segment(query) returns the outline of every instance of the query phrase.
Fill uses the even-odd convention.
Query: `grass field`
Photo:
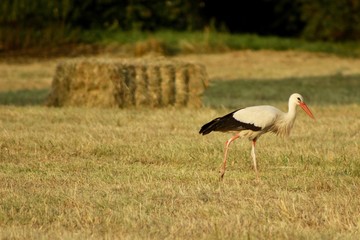
[[[261,76],[236,78],[237,73],[226,72],[226,76],[221,77],[222,64],[216,69],[209,69],[211,84],[204,97],[205,108],[199,109],[174,108],[156,109],[117,109],[47,108],[42,105],[55,63],[42,64],[2,65],[0,68],[14,70],[9,72],[3,71],[0,80],[0,204],[0,239],[245,239],[360,239],[360,93],[360,76],[356,74],[334,74],[318,76],[307,76],[299,74],[283,78]],[[218,133],[202,136],[198,134],[199,128],[206,122],[235,108],[253,104],[272,104],[286,111],[288,95],[296,91],[303,94],[317,121],[310,119],[300,109],[290,139],[283,139],[273,135],[263,135],[257,143],[257,154],[261,181],[256,181],[250,155],[250,143],[246,140],[236,140],[229,151],[229,163],[224,180],[220,182],[218,172],[222,160],[224,143],[231,135]],[[225,58],[222,65],[228,65]]]

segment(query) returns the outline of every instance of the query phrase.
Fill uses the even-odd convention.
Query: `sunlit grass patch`
[[[317,118],[315,123],[300,112],[290,139],[281,139],[274,135],[265,135],[258,143],[258,156],[260,181],[256,181],[250,155],[250,143],[245,139],[236,140],[230,149],[228,170],[223,181],[219,181],[219,167],[222,161],[224,142],[229,138],[229,134],[216,133],[204,136],[198,135],[198,129],[204,122],[226,110],[205,108],[198,110],[166,108],[158,110],[61,108],[25,107],[2,107],[0,117],[2,123],[0,156],[1,166],[1,220],[7,224],[2,227],[2,236],[22,237],[22,232],[14,233],[20,225],[26,236],[35,236],[34,228],[40,236],[71,236],[78,239],[88,235],[131,238],[240,238],[249,236],[259,238],[271,237],[282,238],[325,238],[334,235],[345,237],[356,236],[358,227],[358,187],[359,181],[358,166],[358,150],[356,130],[359,126],[359,108],[356,104],[326,107],[313,104],[312,109]],[[346,118],[336,113],[347,113]]]

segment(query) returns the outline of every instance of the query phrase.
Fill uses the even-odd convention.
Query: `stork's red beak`
[[[303,102],[302,103],[301,101],[300,106],[311,118],[315,119],[315,118],[310,110],[307,105]]]

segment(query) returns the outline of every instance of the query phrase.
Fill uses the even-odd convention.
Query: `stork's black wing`
[[[213,131],[227,132],[228,131],[235,131],[248,130],[257,131],[261,130],[261,127],[256,126],[253,124],[245,123],[237,120],[233,117],[234,113],[241,109],[239,109],[221,117],[216,118],[202,126],[199,132],[200,134],[205,135]]]

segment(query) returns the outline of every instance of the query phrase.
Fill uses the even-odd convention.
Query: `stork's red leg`
[[[225,145],[224,156],[223,165],[221,169],[220,170],[220,175],[221,179],[222,179],[225,173],[227,158],[227,154],[229,146],[231,143],[232,142],[238,138],[239,138],[239,134],[237,134],[231,138],[230,139],[226,141]]]
[[[251,155],[253,159],[254,168],[256,175],[257,180],[258,178],[258,174],[257,167],[256,156],[255,151],[256,139],[252,140],[252,146]]]

